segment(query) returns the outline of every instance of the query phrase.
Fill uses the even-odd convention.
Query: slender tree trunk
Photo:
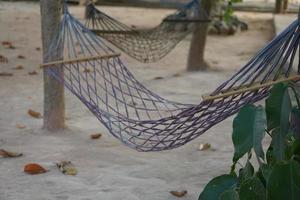
[[[53,78],[46,73],[46,70],[44,70],[44,128],[50,131],[54,131],[65,128],[65,110],[64,93],[64,89],[63,85]],[[49,62],[55,60],[61,59],[61,55],[59,52],[55,55],[51,57],[47,56],[49,47],[52,39],[59,25],[61,17],[62,0],[41,0],[41,20],[42,34],[43,56],[43,63]],[[60,73],[63,73],[61,68],[59,69]]]
[[[276,0],[275,5],[275,13],[283,13],[283,0]]]
[[[188,71],[205,70],[210,67],[206,61],[205,62],[204,55],[206,42],[208,29],[209,27],[209,23],[199,23],[196,28],[193,34],[190,47],[188,59],[188,64],[187,69]],[[216,2],[216,0],[202,0],[201,2],[203,7],[206,11],[209,17],[211,14],[211,12]]]

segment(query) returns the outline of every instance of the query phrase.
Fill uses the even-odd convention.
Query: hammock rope
[[[128,146],[139,151],[159,151],[177,148],[200,136],[210,128],[237,112],[242,106],[259,101],[268,95],[272,84],[289,80],[297,81],[300,79],[299,75],[292,73],[296,54],[298,49],[300,36],[299,19],[296,20],[266,46],[251,60],[228,80],[223,83],[213,92],[197,105],[180,103],[168,100],[161,97],[145,87],[137,80],[122,61],[119,55],[102,40],[72,16],[66,9],[56,36],[51,43],[48,58],[60,58],[53,62],[46,63],[42,65],[48,73],[59,81],[84,103],[87,107],[109,131],[112,135]]]
[[[126,25],[116,20],[97,9],[93,4],[89,4],[86,25],[88,27],[95,33],[106,40],[130,56],[139,61],[145,63],[158,61],[164,57],[175,48],[176,45],[195,29],[195,24],[202,23],[208,23],[209,21],[206,13],[201,6],[201,0],[193,0],[173,14],[167,17],[155,28],[148,30],[137,30]]]

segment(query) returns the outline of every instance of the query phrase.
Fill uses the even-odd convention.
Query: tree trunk
[[[195,29],[192,38],[189,53],[187,70],[189,71],[204,70],[208,69],[209,67],[208,63],[205,61],[204,56],[206,41],[209,24],[209,23],[204,22],[206,23],[199,23]],[[210,16],[216,0],[202,0],[201,2],[204,9],[207,13],[209,17]]]
[[[64,89],[63,85],[53,78],[47,74],[46,69],[44,69],[44,128],[50,131],[54,131],[65,128],[65,110],[64,93]],[[47,56],[49,47],[53,37],[55,34],[61,20],[61,16],[62,0],[41,0],[41,20],[42,34],[43,56],[43,63],[61,59],[61,53],[57,52],[57,55],[53,55],[52,57]],[[63,73],[61,68],[59,68],[59,73]]]
[[[275,13],[279,13],[277,14],[282,13],[283,13],[283,0],[276,0],[275,7]]]

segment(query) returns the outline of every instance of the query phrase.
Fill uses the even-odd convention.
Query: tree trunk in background
[[[188,63],[187,70],[189,71],[204,70],[208,68],[209,68],[209,66],[206,62],[204,58],[205,47],[206,43],[207,34],[209,26],[209,23],[199,23],[196,28],[193,34],[190,47],[188,59]],[[216,0],[202,0],[201,2],[203,7],[206,11],[209,17],[211,14],[211,12],[216,2]]]
[[[64,89],[63,84],[61,84],[56,80],[47,74],[45,69],[44,72],[44,128],[50,131],[54,131],[65,128],[65,112],[64,93]],[[41,0],[41,20],[42,34],[43,56],[43,63],[61,59],[61,54],[58,52],[56,56],[48,57],[48,50],[52,39],[55,34],[60,22],[61,16],[62,0]],[[59,69],[61,74],[63,69]]]
[[[283,0],[276,0],[275,7],[275,13],[283,13]]]

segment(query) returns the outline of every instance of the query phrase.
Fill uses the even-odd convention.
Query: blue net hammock
[[[126,25],[116,20],[97,9],[93,4],[89,4],[87,10],[87,20],[85,25],[91,29],[96,34],[105,39],[124,52],[138,61],[146,63],[158,61],[164,57],[182,40],[195,29],[195,24],[202,23],[208,23],[209,21],[206,12],[202,9],[200,0],[193,0],[171,15],[167,16],[157,27],[149,30],[137,30]]]
[[[270,88],[273,84],[285,81],[299,81],[299,76],[292,71],[300,38],[299,19],[296,20],[266,46],[251,60],[228,80],[223,83],[211,94],[203,96],[203,101],[196,105],[179,103],[165,99],[143,86],[133,75],[122,61],[119,54],[109,47],[97,36],[72,16],[66,9],[57,34],[53,40],[46,60],[52,60],[56,57],[55,61],[45,63],[41,65],[47,70],[48,74],[59,81],[85,104],[89,109],[109,131],[112,135],[129,147],[141,151],[159,151],[173,149],[181,146],[196,138],[213,126],[239,111],[241,107],[247,104],[256,102],[266,97],[269,93]]]

